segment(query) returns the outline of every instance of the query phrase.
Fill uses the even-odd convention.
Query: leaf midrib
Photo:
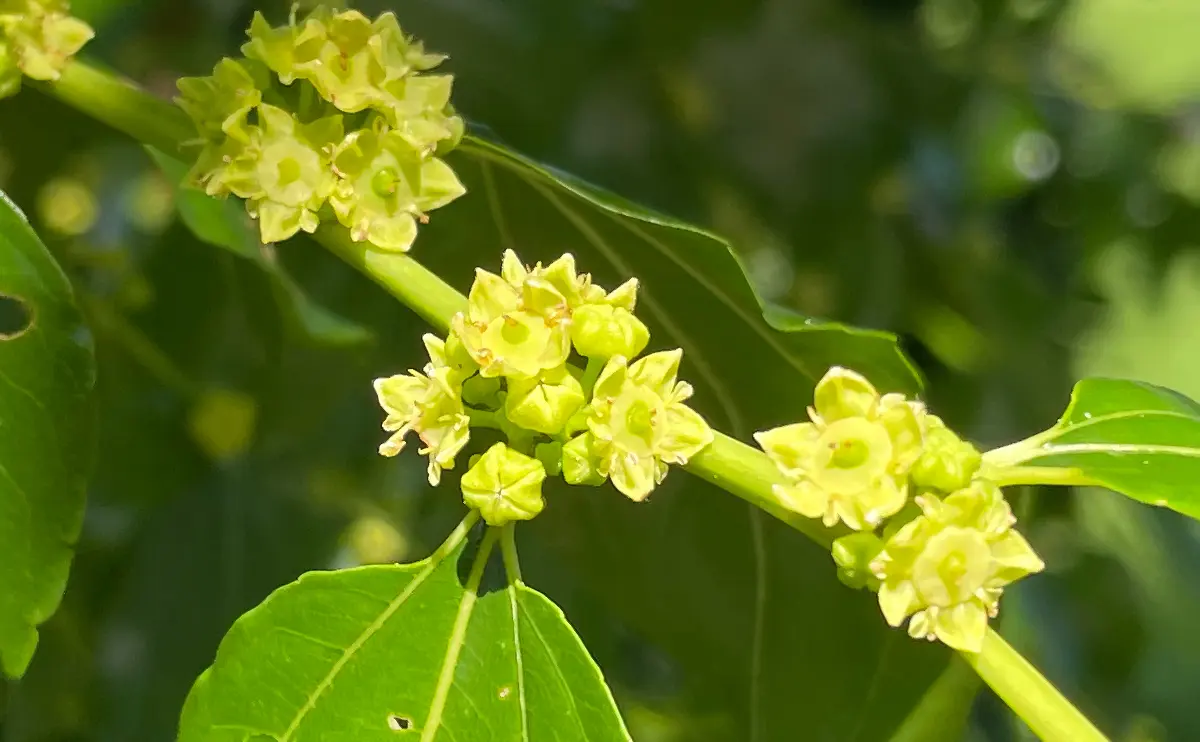
[[[320,697],[332,684],[335,678],[369,639],[374,636],[436,569],[446,557],[459,546],[478,517],[474,510],[459,525],[439,548],[427,559],[423,568],[385,608],[375,620],[367,626],[346,649],[310,694],[280,738],[278,742],[289,742],[305,718],[315,707]]]

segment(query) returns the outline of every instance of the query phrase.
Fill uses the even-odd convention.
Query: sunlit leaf
[[[257,739],[299,742],[322,740],[530,740],[629,740],[602,676],[558,608],[537,592],[495,574],[500,558],[494,546],[497,530],[487,533],[480,544],[469,544],[470,518],[429,558],[413,565],[382,565],[308,574],[275,592],[265,602],[239,619],[222,643],[213,666],[198,680],[184,709],[179,740],[185,742]]]
[[[1097,378],[1080,381],[1072,392],[1070,404],[1060,421],[1051,429],[1025,441],[986,454],[985,461],[995,466],[1020,466],[1076,470],[1079,480],[1107,487],[1145,503],[1170,508],[1194,518],[1200,518],[1200,494],[1195,485],[1200,479],[1200,404],[1172,390],[1142,382]]]
[[[94,364],[89,337],[77,312],[67,278],[14,205],[0,191],[0,429],[0,585],[0,665],[7,676],[20,676],[29,664],[37,643],[37,627],[55,611],[62,597],[84,511],[86,480],[91,464],[95,422],[93,404]]]

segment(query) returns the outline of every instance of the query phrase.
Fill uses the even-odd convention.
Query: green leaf
[[[313,740],[526,740],[629,740],[602,676],[556,605],[517,581],[500,582],[490,572],[498,530],[489,530],[476,550],[468,547],[468,534],[477,517],[468,517],[430,558],[412,565],[383,565],[309,574],[275,592],[265,602],[239,619],[221,644],[215,663],[197,682],[184,707],[179,742],[261,739],[294,742]]]
[[[686,351],[702,339],[713,348],[726,348],[731,352],[708,358],[714,375],[739,381],[751,371],[796,394],[796,378],[818,380],[831,365],[843,365],[867,374],[880,389],[913,393],[922,388],[918,372],[897,346],[895,336],[801,316],[786,309],[768,305],[757,295],[732,244],[715,234],[645,208],[478,137],[468,137],[451,161],[471,195],[437,211],[414,247],[414,255],[422,262],[441,265],[445,255],[459,251],[438,237],[438,229],[472,229],[474,238],[465,243],[476,265],[497,264],[502,250],[511,247],[526,262],[552,259],[567,251],[574,253],[582,270],[615,277],[636,276],[642,284],[637,311],[657,333],[653,342],[680,344]],[[471,273],[458,268],[454,274],[469,281]],[[812,390],[800,388],[800,397]]]
[[[1200,494],[1194,484],[1200,480],[1200,405],[1177,392],[1147,383],[1116,379],[1094,378],[1080,381],[1072,392],[1070,404],[1059,422],[1051,429],[1033,437],[985,454],[985,463],[997,469],[1002,477],[1004,468],[1023,467],[1029,480],[1101,485],[1148,504],[1167,507],[1200,520]],[[1045,471],[1053,469],[1062,470],[1059,474]]]
[[[916,642],[886,625],[872,595],[848,589],[839,582],[828,550],[727,493],[675,469],[647,503],[638,506],[611,490],[572,490],[548,497],[548,509],[525,530],[573,572],[560,592],[581,585],[640,636],[669,656],[692,699],[708,714],[720,715],[727,737],[711,730],[705,742],[795,740],[799,719],[814,739],[883,740],[902,723],[944,666],[949,654],[943,647]],[[833,364],[861,370],[883,390],[914,392],[920,380],[890,335],[804,318],[779,307],[765,307],[750,285],[730,244],[710,233],[651,212],[474,137],[450,157],[469,194],[432,214],[411,254],[464,292],[473,278],[472,265],[498,270],[502,251],[511,246],[525,262],[549,261],[570,250],[580,268],[609,289],[635,275],[641,282],[637,313],[653,331],[648,351],[676,347],[684,349],[681,377],[696,386],[695,406],[717,428],[745,441],[756,431],[805,418],[816,380]],[[548,581],[555,576],[532,564],[530,582],[557,594]],[[368,251],[366,262],[384,271],[388,255],[381,251]]]
[[[369,330],[311,301],[279,262],[265,252],[255,237],[241,203],[236,199],[224,201],[209,197],[202,192],[182,185],[188,169],[186,165],[148,146],[151,157],[172,183],[176,185],[176,205],[183,222],[202,241],[227,250],[258,265],[266,276],[287,326],[320,343],[336,346],[348,346],[368,341],[372,337]]]
[[[0,603],[0,666],[9,677],[20,677],[29,664],[37,643],[37,626],[53,614],[61,600],[84,513],[87,477],[91,466],[95,424],[93,403],[94,361],[88,335],[77,310],[67,278],[16,207],[0,191],[0,427]]]

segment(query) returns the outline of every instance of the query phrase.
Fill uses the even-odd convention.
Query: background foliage
[[[658,0],[411,0],[402,6],[362,0],[361,10],[396,9],[407,29],[451,56],[459,110],[520,151],[732,239],[766,297],[806,313],[897,332],[928,378],[930,403],[951,424],[989,447],[1045,428],[1064,407],[1073,378],[1087,374],[1128,375],[1200,397],[1194,317],[1200,310],[1200,270],[1193,248],[1200,227],[1200,62],[1191,36],[1200,12],[1184,0],[1141,6],[1121,0],[699,0],[685,5]],[[200,242],[174,217],[172,188],[138,146],[30,90],[0,104],[0,184],[25,208],[76,286],[99,355],[101,444],[79,551],[63,607],[47,625],[28,677],[7,689],[0,735],[11,741],[171,740],[183,698],[235,618],[281,584],[312,568],[422,558],[460,513],[451,491],[430,492],[416,456],[388,462],[375,456],[379,419],[368,381],[417,361],[421,321],[313,244],[300,238],[275,250],[285,274],[253,250],[219,250]],[[686,518],[687,475],[675,474],[682,495],[643,508],[605,507],[564,492],[559,513],[597,510],[589,521],[547,514],[520,542],[527,579],[563,607],[606,672],[638,742],[745,739],[729,678],[713,669],[744,661],[749,577],[724,520],[694,528],[702,543],[672,541],[671,518]],[[1050,569],[1009,592],[1002,629],[1112,737],[1131,741],[1199,738],[1200,647],[1190,620],[1200,603],[1200,533],[1190,521],[1098,491],[1023,496],[1027,530]],[[180,75],[204,74],[220,55],[234,51],[255,7],[282,19],[287,3],[232,0],[74,0],[73,9],[98,29],[88,52],[166,96]],[[778,666],[833,668],[879,650],[850,645],[849,630],[820,657],[822,600],[842,598],[831,570],[784,587],[783,623],[768,632]],[[963,738],[998,741],[1025,738],[1000,704],[982,694]],[[619,523],[665,545],[650,561],[569,547],[599,543]],[[831,680],[811,671],[804,686],[770,688],[770,714],[820,696]],[[870,740],[880,732],[851,726],[811,729],[813,739]],[[778,538],[771,560],[814,559],[815,546]],[[869,707],[877,694],[873,684],[841,704]],[[683,601],[705,618],[695,623],[668,610]],[[652,589],[675,581],[677,594]]]

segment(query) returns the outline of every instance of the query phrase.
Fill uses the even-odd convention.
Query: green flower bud
[[[774,492],[781,504],[807,517],[820,518],[830,527],[840,521],[855,530],[871,530],[903,507],[907,499],[907,472],[921,452],[923,406],[893,394],[880,397],[872,385],[856,373],[835,367],[817,384],[813,407],[809,411],[812,422],[793,424],[755,434],[755,439],[784,475],[786,482],[774,486]]]
[[[920,487],[950,492],[966,487],[979,467],[982,459],[978,450],[971,444],[961,439],[952,431],[947,428],[941,419],[933,415],[927,415],[924,421],[924,445],[921,455],[914,464],[910,475],[913,483]]]
[[[838,578],[846,585],[855,589],[870,587],[877,590],[878,584],[869,566],[883,548],[884,543],[871,532],[860,532],[843,536],[835,540],[832,546],[832,555],[838,567]]]
[[[438,485],[442,469],[454,468],[454,457],[469,440],[469,419],[464,410],[459,389],[451,380],[451,369],[447,367],[436,368],[431,362],[426,374],[410,371],[408,375],[399,375],[375,380],[374,387],[380,404],[387,414],[382,429],[394,434],[378,448],[381,455],[394,456],[404,448],[407,433],[415,431],[425,446],[418,453],[429,456],[428,477],[431,484]]]
[[[547,474],[540,461],[508,448],[504,443],[496,443],[462,476],[461,484],[465,505],[479,511],[485,522],[492,526],[502,526],[514,521],[531,519],[540,513],[545,505],[540,488]]]
[[[474,375],[463,384],[463,398],[466,403],[473,405],[490,408],[495,408],[500,404],[501,382],[499,378],[491,378]]]
[[[668,464],[684,464],[712,442],[713,433],[703,418],[682,403],[693,394],[690,385],[676,380],[682,350],[653,353],[629,365],[622,355],[610,359],[596,382],[587,422],[591,439],[591,453],[599,460],[595,471],[611,480],[618,490],[635,501],[644,500],[667,473]],[[566,454],[564,449],[564,473],[567,467]]]
[[[264,104],[258,107],[259,125],[251,130],[249,143],[235,159],[220,172],[211,176],[224,188],[247,201],[247,211],[260,221],[261,239],[266,243],[283,241],[301,230],[312,233],[319,224],[317,213],[334,188],[335,180],[327,154],[333,145],[343,137],[341,116],[328,117],[309,124],[300,124],[289,112]]]
[[[644,349],[649,340],[649,332],[645,325],[626,309],[606,304],[585,304],[574,311],[571,335],[576,350],[585,357],[608,358],[619,355],[633,358]]]
[[[461,196],[465,190],[450,167],[437,158],[426,158],[395,130],[387,130],[378,119],[373,129],[352,132],[333,152],[333,168],[339,179],[330,201],[340,222],[349,228],[354,241],[369,241],[377,247],[405,251],[410,248],[417,235],[417,222],[426,220],[425,212],[438,208]]]
[[[908,631],[915,638],[937,639],[958,650],[980,652],[989,617],[995,617],[1004,586],[1045,567],[1024,538],[1011,527],[1015,520],[999,489],[991,483],[979,481],[942,499],[926,494],[916,499],[924,513],[903,527],[888,540],[884,549],[871,564],[871,570],[882,583],[879,592],[879,605],[889,625],[899,626],[910,616]]]
[[[586,400],[580,382],[568,372],[564,365],[527,379],[510,379],[504,405],[505,414],[511,422],[521,427],[554,436],[561,432],[570,418],[583,406]]]
[[[13,79],[11,68],[15,66],[22,73],[34,80],[57,81],[67,63],[94,35],[93,30],[84,22],[69,15],[67,2],[63,0],[3,0],[0,4],[0,45],[4,60],[0,62],[0,98],[6,91],[11,94],[19,87],[19,81]]]
[[[567,484],[578,485],[598,486],[604,483],[606,477],[599,472],[601,461],[600,457],[595,453],[593,444],[595,439],[590,433],[583,433],[570,440],[562,449],[562,474]]]
[[[553,476],[557,476],[562,472],[563,444],[557,440],[544,443],[540,443],[535,446],[535,456],[543,465],[548,475]]]
[[[226,136],[243,143],[249,143],[250,135],[247,119],[248,113],[261,103],[262,95],[258,83],[244,66],[236,61],[226,58],[217,63],[211,76],[182,78],[176,84],[182,95],[175,101],[193,120],[202,138],[208,142],[218,144],[223,143]]]

